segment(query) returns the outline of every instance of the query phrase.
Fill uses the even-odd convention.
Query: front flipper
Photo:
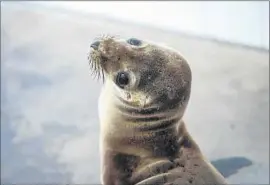
[[[132,179],[133,184],[138,185],[153,185],[151,184],[160,185],[176,185],[205,184],[203,185],[210,184],[226,184],[224,179],[211,165],[206,162],[202,161],[197,161],[189,162],[182,160],[178,158],[172,161],[168,160],[164,160],[153,163],[146,166],[141,169],[137,172],[133,174]]]
[[[163,185],[167,184],[169,185],[176,180],[181,178],[180,177],[179,173],[175,172],[167,172],[169,173],[165,173],[159,174],[157,175],[144,180],[136,184],[137,185]],[[183,183],[184,182],[179,183],[182,185]]]
[[[138,183],[136,184],[140,185],[145,181],[147,181],[147,183],[154,184],[156,184],[155,181],[149,181],[149,179],[151,180],[152,178],[157,179],[163,178],[158,176],[158,175],[162,175],[162,174],[167,172],[175,167],[175,164],[169,160],[164,159],[164,160],[159,161],[146,165],[133,174],[131,178],[131,182],[134,184]]]
[[[184,161],[179,159],[176,159],[172,161],[168,160],[164,160],[153,163],[146,166],[134,174],[132,179],[135,185],[154,185],[152,184],[159,185],[179,185],[177,184],[185,185],[190,184],[190,182],[192,181],[188,180],[193,178],[188,178],[187,174],[185,174],[185,170],[184,165],[185,167]]]

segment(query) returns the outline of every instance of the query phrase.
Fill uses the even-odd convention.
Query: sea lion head
[[[129,106],[144,110],[181,110],[181,115],[178,111],[178,115],[182,116],[189,100],[191,88],[191,82],[192,78],[190,68],[187,62],[180,53],[172,49],[149,42],[135,38],[123,39],[119,39],[107,36],[95,40],[91,45],[89,56],[90,65],[94,74],[113,84],[111,88],[118,98]]]

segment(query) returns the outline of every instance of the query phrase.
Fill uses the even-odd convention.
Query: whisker
[[[100,65],[97,65],[97,80],[101,79],[100,78]]]
[[[104,72],[103,68],[101,71],[102,71],[102,81],[104,84],[105,79]]]
[[[100,63],[100,61],[92,61],[91,67],[92,73],[93,78],[98,80],[101,79],[102,79],[102,82],[104,82],[104,77],[105,79],[104,75],[104,71],[101,66]]]

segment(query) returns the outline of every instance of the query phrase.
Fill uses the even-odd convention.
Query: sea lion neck
[[[112,116],[105,122],[103,120],[101,127],[104,138],[102,138],[106,144],[106,147],[118,152],[121,153],[131,154],[142,157],[151,156],[161,157],[172,156],[176,154],[178,149],[178,143],[179,137],[183,137],[178,134],[177,128],[179,127],[181,117],[173,114],[169,114],[168,112],[162,112],[156,113],[157,110],[145,109],[138,110],[134,108],[132,109],[133,113],[131,112],[127,112],[127,107],[123,107],[118,104],[114,104],[119,101],[106,101],[106,106],[107,104],[111,108],[108,113],[103,112],[108,116]],[[115,135],[115,130],[122,130],[116,134]],[[145,114],[137,114],[140,112]],[[110,100],[117,100],[114,98]],[[119,109],[120,106],[123,109]],[[103,109],[104,111],[107,109]]]
[[[150,132],[154,133],[169,129],[176,126],[176,125],[182,117],[180,116],[183,114],[179,114],[179,107],[176,106],[170,109],[169,107],[162,104],[156,104],[154,103],[149,106],[142,107],[135,104],[135,106],[127,101],[117,94],[115,94],[112,103],[115,110],[115,114],[118,115],[118,119],[125,123],[126,123],[127,129],[132,129],[133,132]]]

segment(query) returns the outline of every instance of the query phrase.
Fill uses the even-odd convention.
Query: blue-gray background
[[[99,183],[99,152],[98,148],[99,130],[97,111],[97,99],[100,91],[101,83],[94,81],[90,75],[87,57],[90,42],[97,36],[103,34],[115,34],[124,37],[136,37],[160,42],[175,48],[184,54],[189,61],[193,72],[193,82],[191,99],[185,118],[189,130],[202,149],[204,153],[227,177],[229,182],[234,183],[250,184],[269,183],[269,75],[269,51],[248,48],[184,36],[176,32],[168,32],[154,28],[110,20],[89,14],[79,14],[12,3],[1,4],[1,183],[25,183],[29,184],[40,183],[86,183],[90,184]]]

